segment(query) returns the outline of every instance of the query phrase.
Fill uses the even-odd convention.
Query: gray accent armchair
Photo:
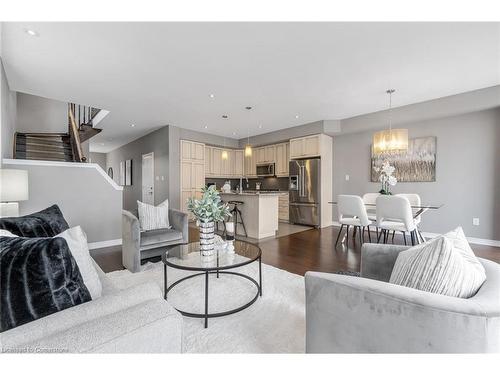
[[[169,208],[169,222],[172,229],[163,229],[141,232],[139,221],[136,215],[129,211],[122,210],[122,258],[123,266],[132,272],[139,272],[142,259],[163,255],[167,249],[188,243],[188,215],[178,210]]]
[[[450,297],[418,290],[388,283],[398,253],[409,247],[377,244],[363,244],[361,252],[361,277],[313,272],[309,272],[305,274],[306,296],[306,353],[463,353],[500,352],[500,265],[494,262],[479,258],[486,271],[487,279],[475,296],[468,299]]]

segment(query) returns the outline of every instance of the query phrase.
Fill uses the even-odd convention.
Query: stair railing
[[[79,128],[75,120],[75,105],[70,103],[68,107],[69,132],[71,144],[73,150],[74,158],[76,162],[86,162],[86,158],[83,153],[81,145],[80,137]]]

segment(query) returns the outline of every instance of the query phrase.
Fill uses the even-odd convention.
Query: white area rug
[[[305,299],[304,278],[262,263],[263,281],[263,294],[252,306],[238,313],[223,317],[209,319],[208,328],[204,328],[203,319],[184,317],[184,328],[183,351],[189,353],[303,353],[305,349]],[[215,275],[210,275],[209,284],[209,312],[214,312],[232,309],[252,299],[258,289],[251,282],[241,277],[221,274],[218,280]],[[198,276],[186,281],[182,282],[172,289],[168,296],[168,302],[178,308],[193,312],[202,312],[204,308],[204,276]],[[133,274],[127,270],[111,272],[107,274],[119,288],[125,288],[148,281],[154,281],[163,289],[163,262],[144,264],[141,272]],[[254,263],[234,270],[253,277],[258,282],[258,263]],[[189,273],[168,267],[168,285]]]

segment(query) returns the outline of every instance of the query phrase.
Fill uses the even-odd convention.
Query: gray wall
[[[251,137],[250,137],[249,141],[252,146],[257,146],[276,143],[287,141],[292,138],[302,137],[304,136],[317,134],[326,132],[325,131],[324,121],[318,121],[306,124],[288,128],[275,131]],[[239,147],[242,148],[247,144],[248,138],[243,138],[239,140]]]
[[[16,130],[16,103],[17,101],[16,92],[10,90],[8,84],[2,62],[0,60],[1,98],[0,96],[1,118],[1,133],[0,135],[1,139],[0,158],[11,158],[13,151],[13,144],[14,134]]]
[[[59,101],[22,93],[17,93],[17,131],[24,132],[59,132],[68,133],[68,120],[67,103]]]
[[[98,164],[104,171],[107,171],[106,162],[106,154],[104,153],[90,152],[89,154],[90,162]]]
[[[443,204],[441,209],[424,213],[421,228],[426,232],[442,233],[461,225],[467,236],[487,239],[500,240],[500,108],[438,119],[404,124],[409,130],[410,138],[425,136],[437,136],[436,182],[423,183],[400,183],[392,189],[395,193],[402,192],[416,193],[420,194],[424,203]],[[367,192],[377,192],[380,188],[379,183],[370,183],[370,148],[373,130],[334,136],[334,179],[333,183],[334,197],[340,194],[355,194],[360,195]],[[351,126],[366,127],[372,117],[368,115],[348,121]],[[480,218],[480,226],[472,226],[472,217]],[[344,180],[347,173],[350,177],[349,181]],[[334,218],[338,217],[334,208]],[[344,120],[341,127],[344,131]]]
[[[169,177],[169,138],[168,127],[163,127],[136,140],[106,154],[106,172],[109,167],[113,168],[114,181],[119,184],[119,166],[121,161],[132,159],[132,186],[123,186],[123,208],[127,210],[135,210],[137,206],[136,200],[142,200],[142,155],[147,153],[154,152],[155,188],[155,204],[159,204],[169,197],[168,183]]]
[[[36,165],[36,162],[26,166],[24,161],[9,160],[9,164],[4,164],[4,168],[28,170],[29,188],[29,200],[20,202],[20,214],[24,215],[38,211],[54,204],[58,204],[70,226],[80,225],[87,235],[88,243],[120,239],[122,238],[121,229],[122,190],[117,190],[101,175],[97,169],[90,166],[71,166],[75,163],[60,163],[67,166],[52,166]]]
[[[170,125],[159,129],[106,154],[106,168],[113,167],[115,182],[119,183],[119,162],[128,159],[133,159],[133,186],[124,186],[123,203],[124,209],[131,210],[136,209],[136,201],[142,199],[142,155],[147,153],[154,152],[155,158],[155,204],[158,204],[168,198],[171,208],[180,208],[180,140],[182,139],[200,142],[211,145],[225,146],[229,148],[238,148],[238,140],[222,137],[210,134],[180,128]]]

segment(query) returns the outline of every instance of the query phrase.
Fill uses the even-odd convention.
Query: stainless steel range
[[[289,162],[289,215],[290,223],[320,226],[320,158],[309,159],[293,160]]]

